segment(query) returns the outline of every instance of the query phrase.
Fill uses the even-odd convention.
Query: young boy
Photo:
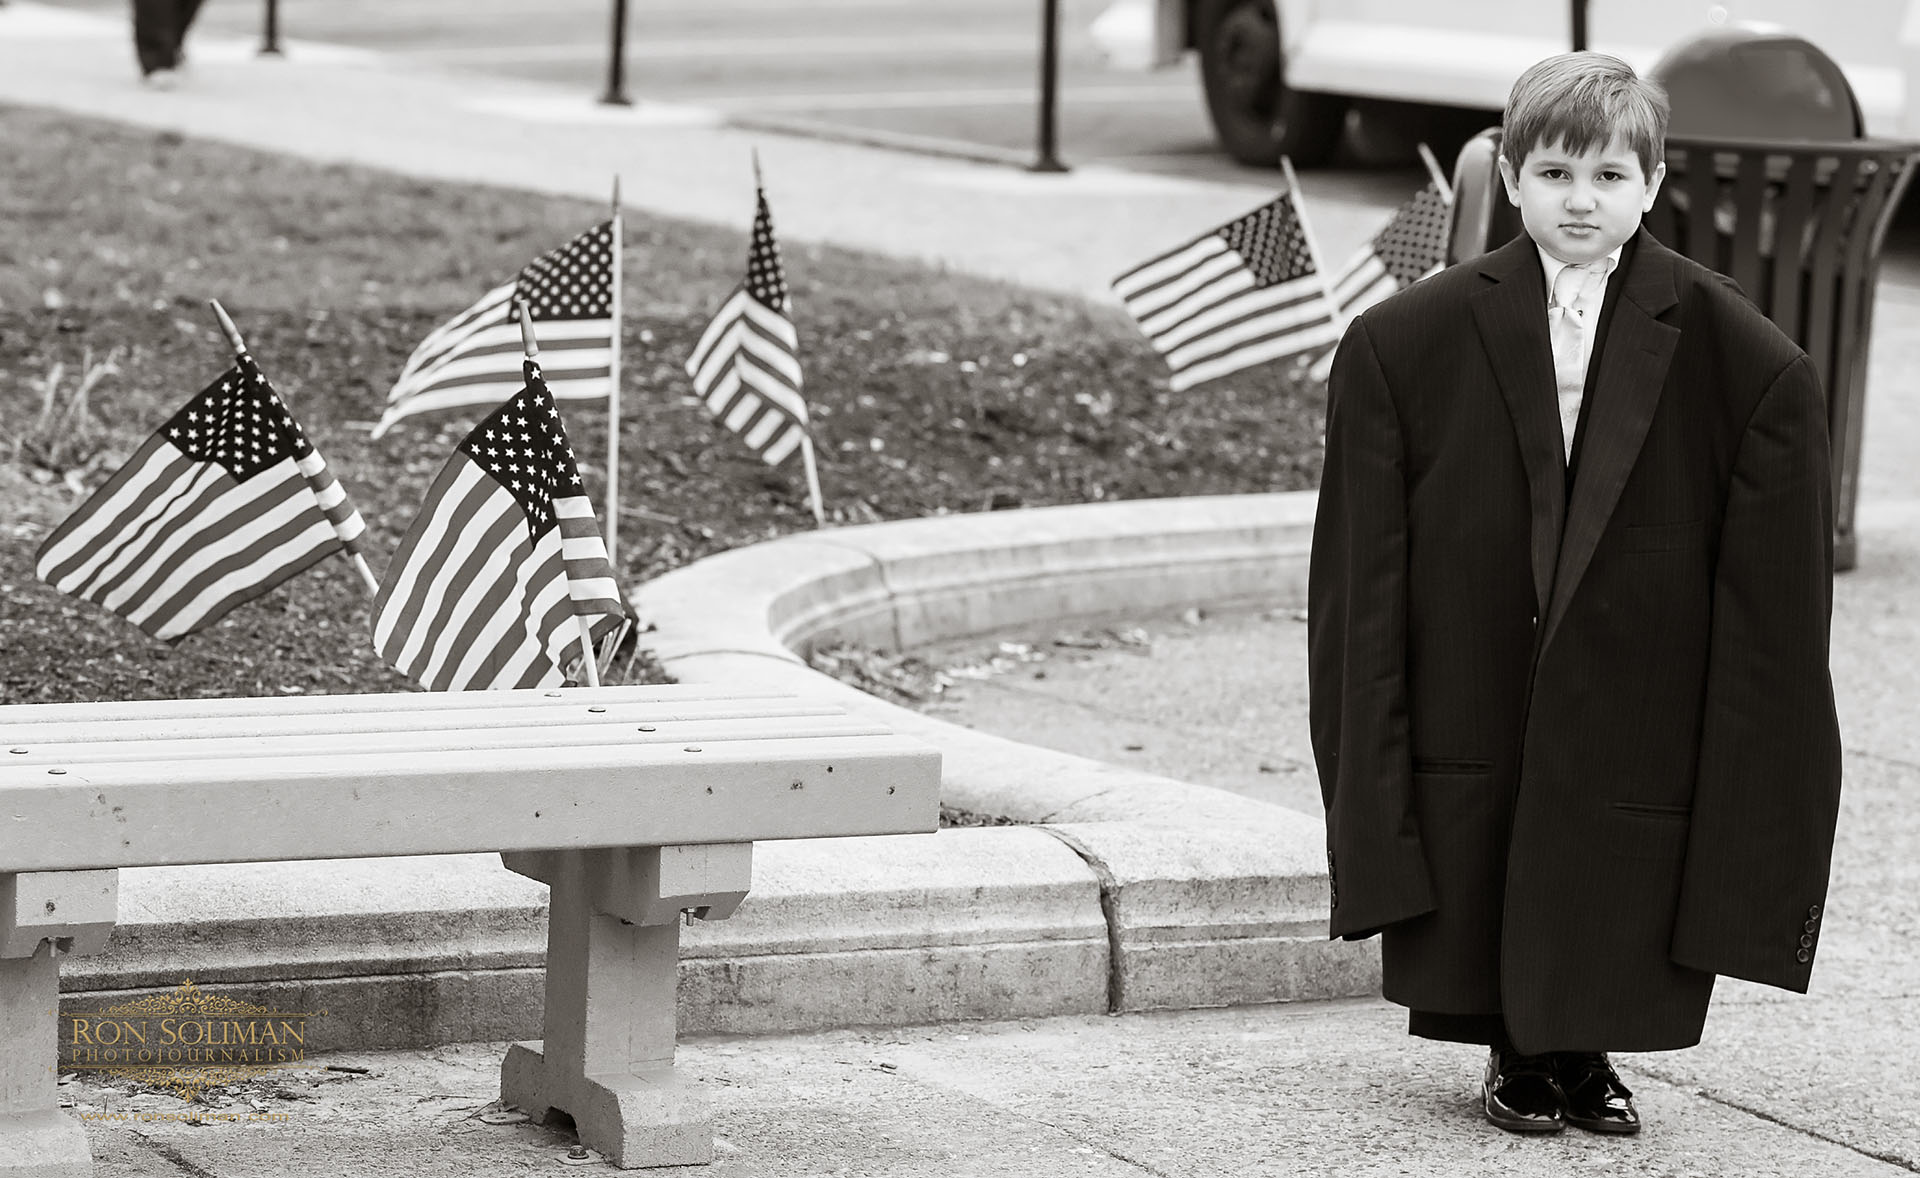
[[[1312,736],[1327,812],[1334,937],[1382,937],[1385,996],[1409,1009],[1413,1035],[1491,1046],[1482,1092],[1486,1117],[1506,1130],[1637,1132],[1640,1117],[1605,1052],[1679,1049],[1698,1042],[1716,974],[1805,992],[1822,919],[1839,797],[1839,743],[1829,672],[1831,507],[1824,400],[1811,362],[1726,279],[1667,249],[1638,227],[1664,176],[1665,95],[1614,57],[1578,52],[1536,63],[1515,82],[1504,117],[1501,174],[1527,232],[1367,310],[1347,330],[1331,369],[1326,454],[1309,578]]]

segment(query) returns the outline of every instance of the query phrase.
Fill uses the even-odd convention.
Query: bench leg
[[[57,1109],[56,1064],[58,1053],[58,963],[49,944],[42,942],[31,958],[0,958],[0,1178],[91,1178],[94,1169],[81,1124]]]
[[[660,848],[607,849],[506,855],[506,866],[550,884],[549,927],[543,1041],[511,1045],[502,1068],[502,1099],[543,1120],[557,1110],[571,1116],[580,1140],[622,1168],[698,1164],[712,1161],[712,1123],[706,1096],[674,1069],[680,907],[726,911],[745,893],[750,847],[735,847],[668,849],[664,874]]]

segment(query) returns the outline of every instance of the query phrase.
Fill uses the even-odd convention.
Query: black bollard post
[[[1572,49],[1577,52],[1588,48],[1588,0],[1572,0],[1572,20],[1571,29]]]
[[[627,12],[626,0],[613,0],[611,38],[607,85],[606,91],[599,100],[604,104],[629,106],[632,102],[625,92],[624,77]]]
[[[279,42],[278,0],[265,0],[263,36],[263,41],[259,51],[260,55],[281,55],[282,51]]]
[[[1043,0],[1038,137],[1038,155],[1030,170],[1038,172],[1064,172],[1068,170],[1056,155],[1056,104],[1058,76],[1058,0]]]

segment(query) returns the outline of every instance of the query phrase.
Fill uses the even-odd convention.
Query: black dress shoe
[[[1552,1057],[1547,1055],[1525,1055],[1496,1048],[1491,1051],[1483,1084],[1483,1104],[1486,1117],[1493,1124],[1507,1131],[1519,1133],[1551,1133],[1563,1130],[1565,1098],[1555,1077]]]
[[[1554,1053],[1554,1074],[1566,1098],[1565,1121],[1592,1132],[1624,1135],[1639,1133],[1641,1126],[1629,1089],[1622,1083],[1604,1053]]]

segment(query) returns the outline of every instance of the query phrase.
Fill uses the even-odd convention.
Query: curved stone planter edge
[[[825,697],[936,746],[943,754],[943,799],[954,805],[1037,824],[1079,853],[1098,877],[1110,944],[1109,1009],[1131,1010],[1377,993],[1378,958],[1372,946],[1325,942],[1327,891],[1323,824],[1309,816],[1244,797],[981,733],[879,700],[809,668],[803,656],[821,646],[843,641],[895,651],[1059,619],[1162,612],[1190,605],[1303,604],[1315,500],[1313,493],[1277,493],[1087,504],[893,522],[795,535],[727,551],[658,577],[634,593],[634,605],[653,629],[645,638],[666,670],[682,682],[726,682]]]

